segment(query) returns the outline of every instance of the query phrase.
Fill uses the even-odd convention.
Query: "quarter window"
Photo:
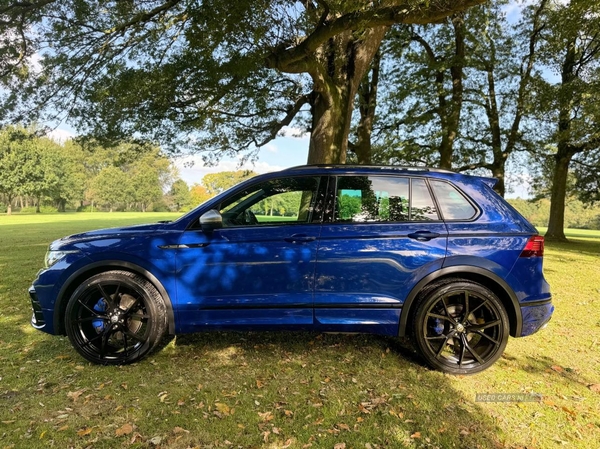
[[[474,206],[470,203],[460,191],[452,185],[446,182],[430,180],[432,188],[440,206],[443,216],[445,220],[468,220],[472,218],[476,215],[477,211]]]
[[[335,217],[335,222],[394,222],[439,220],[438,215],[425,180],[416,178],[375,176],[348,176],[338,178]]]

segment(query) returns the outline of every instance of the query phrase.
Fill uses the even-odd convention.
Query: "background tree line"
[[[569,177],[574,177],[575,195],[587,204],[599,198],[600,134],[598,97],[600,81],[600,5],[594,0],[538,0],[523,2],[515,0],[407,1],[278,0],[223,2],[154,0],[144,1],[43,0],[23,3],[6,0],[0,4],[1,50],[0,79],[7,93],[0,103],[6,121],[61,117],[73,120],[80,132],[94,137],[98,143],[126,141],[136,134],[174,153],[181,149],[202,150],[207,160],[240,153],[251,159],[287,125],[306,129],[310,134],[308,163],[346,163],[425,164],[497,177],[499,193],[505,194],[507,173],[519,172],[534,179],[537,196],[551,198],[548,238],[564,240],[565,208],[569,196]],[[506,10],[519,8],[518,17],[506,18]]]
[[[157,147],[132,143],[123,143],[108,148],[91,142],[82,145],[72,140],[59,144],[46,137],[39,137],[35,130],[16,126],[8,126],[0,129],[0,196],[3,207],[9,215],[15,202],[22,208],[34,207],[38,213],[43,205],[53,210],[64,211],[68,207],[73,209],[140,210],[167,210],[163,192],[172,181],[175,171],[169,159],[161,153]]]

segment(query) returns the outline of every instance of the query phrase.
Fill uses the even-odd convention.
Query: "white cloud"
[[[261,148],[272,153],[278,153],[279,150],[277,146],[272,143],[269,143],[265,145]]]
[[[286,126],[280,131],[280,135],[283,137],[298,139],[304,140],[308,140],[310,137],[310,133],[306,132],[307,131],[300,128]]]
[[[205,175],[211,173],[216,173],[224,171],[250,170],[260,174],[265,173],[282,170],[286,166],[273,165],[266,162],[257,161],[255,164],[247,163],[240,166],[238,160],[224,160],[215,166],[205,166],[200,155],[191,155],[176,159],[174,163],[178,169],[181,178],[191,186],[195,184],[199,184]]]
[[[76,135],[75,134],[69,131],[63,129],[57,128],[47,133],[47,137],[48,137],[58,143],[63,143],[72,138]]]

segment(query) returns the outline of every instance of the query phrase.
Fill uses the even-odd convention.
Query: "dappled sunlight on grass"
[[[505,354],[492,368],[472,377],[450,376],[427,369],[406,342],[379,336],[279,332],[257,333],[216,332],[166,339],[163,348],[142,362],[120,368],[89,365],[70,345],[66,337],[49,336],[31,328],[27,288],[42,264],[47,243],[56,237],[113,224],[118,225],[169,219],[138,213],[117,222],[117,213],[82,219],[79,214],[0,217],[1,270],[0,299],[0,409],[2,447],[151,447],[174,448],[202,447],[225,448],[331,448],[340,443],[349,448],[517,448],[590,447],[590,442],[600,441],[600,394],[591,387],[600,383],[600,266],[600,246],[595,237],[578,236],[569,244],[547,244],[545,272],[554,294],[555,314],[547,328],[528,338],[510,339]],[[527,393],[543,395],[541,402],[476,403],[476,393]]]

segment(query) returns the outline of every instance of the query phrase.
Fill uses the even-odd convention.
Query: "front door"
[[[218,206],[223,219],[223,228],[208,232],[198,229],[190,229],[183,234],[178,251],[178,301],[188,327],[179,332],[193,331],[207,327],[226,328],[300,328],[309,327],[313,322],[312,299],[317,246],[321,227],[321,215],[320,208],[325,188],[318,177],[291,177],[264,181],[234,192]]]

